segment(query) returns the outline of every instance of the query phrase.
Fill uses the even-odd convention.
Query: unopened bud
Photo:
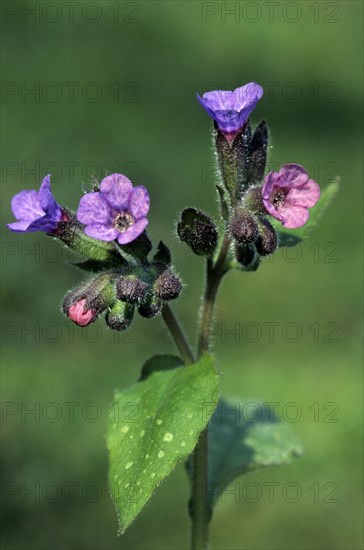
[[[255,217],[245,210],[241,209],[237,209],[234,213],[231,220],[230,225],[230,230],[233,237],[241,244],[245,244],[254,242],[258,236],[258,225]]]
[[[97,318],[97,311],[92,309],[85,309],[86,299],[81,299],[70,306],[68,310],[67,315],[73,322],[79,326],[84,327],[88,326],[91,323]]]
[[[217,243],[218,234],[214,223],[211,218],[210,218],[199,210],[194,208],[186,208],[181,215],[181,220],[178,224],[177,229],[180,239],[188,245],[196,255],[211,255],[215,250]]]
[[[256,255],[256,252],[255,245],[251,243],[247,244],[237,244],[235,249],[236,257],[237,261],[244,267],[248,267],[253,261]]]
[[[257,183],[261,182],[264,176],[266,164],[268,143],[268,128],[266,122],[262,121],[255,130],[250,145],[250,154],[249,177],[251,183]]]
[[[130,304],[124,302],[116,301],[114,305],[108,311],[105,317],[105,320],[108,326],[113,330],[119,331],[123,331],[127,329],[130,325],[133,319],[134,311],[134,306]]]
[[[252,213],[258,216],[266,215],[266,210],[263,203],[262,191],[262,187],[258,185],[251,187],[245,194],[243,203],[247,210]]]
[[[105,273],[95,277],[83,284],[75,290],[68,293],[65,298],[63,304],[63,311],[71,320],[80,326],[86,326],[95,320],[99,314],[115,302],[115,288],[112,273]]]
[[[135,275],[131,274],[131,275],[120,276],[116,283],[116,294],[118,299],[124,302],[132,304],[140,303],[146,296],[150,285],[145,281],[141,278]]]
[[[143,317],[147,318],[151,318],[155,316],[161,312],[162,305],[162,301],[158,298],[156,296],[150,295],[140,304],[138,308],[139,314]]]
[[[165,301],[176,299],[179,295],[182,289],[182,283],[179,277],[178,277],[169,269],[165,269],[158,277],[155,282],[154,287],[155,292],[156,296],[162,300],[167,300]]]
[[[266,220],[262,220],[259,226],[259,235],[256,244],[257,249],[258,253],[262,256],[273,254],[277,247],[277,235],[272,225]]]

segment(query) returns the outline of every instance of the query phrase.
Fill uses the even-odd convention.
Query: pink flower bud
[[[76,324],[83,327],[87,326],[96,319],[96,311],[92,309],[84,310],[85,299],[81,299],[69,307],[67,314],[68,317]]]

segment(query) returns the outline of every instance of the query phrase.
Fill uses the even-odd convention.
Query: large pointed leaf
[[[252,470],[262,467],[289,463],[293,457],[301,454],[303,449],[292,434],[289,425],[278,418],[269,407],[252,400],[248,402],[229,402],[221,400],[209,423],[209,480],[206,497],[209,503],[211,513],[216,502],[230,483],[238,476]],[[192,463],[190,459],[187,463],[187,471],[192,478]]]
[[[144,506],[153,493],[158,484],[172,471],[178,461],[186,458],[193,450],[196,445],[200,433],[206,425],[218,401],[219,379],[211,356],[206,355],[194,365],[170,370],[156,370],[144,380],[136,383],[130,388],[115,394],[115,400],[111,409],[109,429],[107,441],[109,452],[109,485],[119,515],[120,531],[124,532]]]
[[[149,377],[153,372],[157,371],[161,371],[170,370],[179,367],[183,366],[182,360],[178,356],[166,355],[156,355],[147,360],[144,364],[142,368],[140,377],[138,381],[142,381]]]

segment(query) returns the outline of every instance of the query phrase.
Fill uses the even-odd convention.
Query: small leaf
[[[157,251],[152,260],[156,263],[160,263],[166,266],[170,265],[171,263],[171,254],[169,248],[161,241],[160,240]]]
[[[266,122],[263,120],[255,129],[250,145],[250,162],[249,177],[251,182],[260,182],[263,178],[265,170],[266,164],[268,144],[268,128]]]
[[[228,220],[229,216],[229,207],[225,197],[225,191],[220,185],[216,185],[216,188],[219,196],[220,210],[222,216],[224,220]]]
[[[339,190],[340,178],[337,178],[321,192],[321,196],[318,202],[315,207],[310,210],[310,216],[308,221],[302,229],[303,231],[303,238],[307,237],[308,234],[317,224],[322,215],[330,204]]]
[[[119,516],[120,532],[124,532],[132,522],[147,502],[160,482],[168,476],[178,461],[185,459],[193,450],[196,445],[200,433],[206,425],[218,401],[219,379],[211,356],[205,355],[196,363],[187,367],[153,372],[148,378],[135,384],[130,388],[115,394],[115,400],[110,412],[110,420],[107,441],[109,453],[109,485]]]
[[[136,257],[140,259],[145,259],[148,255],[152,248],[152,244],[145,230],[141,235],[131,242],[127,244],[119,245],[119,246],[123,253],[127,254],[131,256]]]
[[[281,231],[277,231],[278,241],[278,246],[281,247],[285,246],[286,247],[291,247],[295,246],[300,242],[302,241],[302,238],[292,233]]]
[[[291,434],[290,427],[278,418],[269,407],[251,400],[247,402],[228,402],[220,399],[219,404],[212,417],[209,424],[209,480],[206,497],[209,503],[211,513],[216,502],[226,488],[236,477],[249,471],[262,467],[289,463],[293,457],[302,454],[302,448]],[[192,463],[190,459],[187,463],[187,470],[191,478],[192,475]]]
[[[155,355],[144,363],[141,373],[139,381],[145,380],[147,378],[155,371],[161,371],[170,370],[182,366],[183,364],[180,358],[176,356],[168,355]]]
[[[70,262],[69,265],[83,270],[89,272],[95,272],[111,270],[117,268],[127,267],[128,263],[120,254],[112,262],[107,260],[103,262],[95,260],[88,260],[77,262]]]

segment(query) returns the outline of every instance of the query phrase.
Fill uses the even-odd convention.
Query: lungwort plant
[[[265,120],[253,129],[248,118],[264,92],[257,83],[250,83],[233,91],[212,91],[196,97],[214,122],[213,135],[219,180],[216,186],[219,208],[218,221],[197,208],[191,207],[181,211],[177,227],[178,236],[206,265],[205,288],[201,303],[198,349],[193,351],[171,305],[181,292],[182,284],[165,241],[154,246],[147,234],[149,203],[148,189],[135,185],[123,174],[110,174],[81,197],[76,213],[57,203],[51,192],[50,175],[44,177],[39,190],[22,191],[12,198],[12,210],[16,220],[7,227],[14,232],[44,232],[82,255],[78,267],[89,272],[89,278],[65,296],[62,309],[69,320],[83,328],[103,315],[110,330],[126,331],[137,314],[149,319],[161,315],[176,344],[177,355],[158,355],[151,358],[142,367],[140,377],[131,388],[116,392],[110,414],[107,442],[109,454],[109,488],[117,509],[121,534],[129,527],[159,485],[170,473],[179,461],[184,461],[191,487],[189,509],[192,525],[192,549],[202,549],[208,546],[208,531],[216,502],[226,488],[237,476],[260,467],[287,463],[301,452],[301,448],[283,422],[267,406],[255,403],[254,415],[243,413],[248,410],[246,399],[234,404],[219,395],[220,379],[210,348],[211,326],[219,285],[230,271],[253,272],[259,268],[262,258],[273,254],[281,246],[294,246],[304,238],[336,191],[336,183],[330,186],[320,195],[320,187],[298,163],[286,164],[277,172],[266,173],[269,133]],[[129,420],[115,412],[124,410],[132,402],[136,408]]]

